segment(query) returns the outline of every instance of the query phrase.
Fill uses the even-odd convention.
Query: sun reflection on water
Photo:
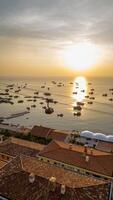
[[[85,77],[76,77],[74,81],[74,82],[72,90],[72,97],[74,101],[75,99],[74,105],[76,105],[76,102],[82,102],[85,98],[86,92],[87,94],[87,81]]]

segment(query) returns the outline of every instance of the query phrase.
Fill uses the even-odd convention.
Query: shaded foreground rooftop
[[[109,189],[110,185],[109,182],[92,178],[62,169],[58,167],[50,165],[50,164],[37,160],[37,158],[33,158],[21,155],[17,157],[10,162],[4,167],[0,170],[0,194],[12,200],[68,200],[91,200],[89,199],[95,200],[99,199],[104,200],[108,200],[109,194]],[[31,183],[29,178],[31,174],[31,172],[34,179],[35,180]],[[51,176],[55,178],[55,183],[50,180]],[[65,190],[62,191],[62,186],[64,187],[65,185]]]
[[[67,164],[75,166],[79,168],[85,169],[89,171],[92,171],[99,174],[104,175],[111,177],[113,177],[113,154],[93,149],[93,152],[90,147],[89,149],[87,146],[87,152],[84,150],[86,150],[85,147],[77,145],[75,145],[65,144],[64,142],[56,141],[52,141],[49,145],[44,148],[39,154],[41,156],[54,160],[59,161],[62,163],[67,163]]]

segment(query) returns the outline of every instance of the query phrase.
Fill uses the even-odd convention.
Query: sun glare
[[[84,100],[86,94],[87,88],[87,82],[85,78],[86,77],[76,77],[76,80],[75,78],[74,83],[72,91],[73,94],[72,97],[75,101],[74,105],[75,105],[77,100],[78,101],[80,102]]]
[[[73,69],[79,71],[83,71],[88,69],[92,67],[98,60],[100,54],[99,50],[97,46],[91,43],[87,43],[85,42],[83,43],[79,43],[75,45],[71,45],[71,46],[67,48],[63,54],[63,57],[66,65],[67,65]]]

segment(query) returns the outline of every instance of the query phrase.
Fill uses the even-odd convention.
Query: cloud
[[[44,40],[66,40],[64,41],[72,40],[91,39],[98,43],[107,43],[113,42],[113,30],[112,26],[113,22],[112,16],[113,10],[113,0],[80,0],[82,1],[74,0],[32,0],[5,0],[0,2],[0,36],[12,37],[16,38],[21,37],[25,37]]]

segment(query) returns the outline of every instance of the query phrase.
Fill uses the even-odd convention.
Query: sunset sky
[[[81,74],[93,76],[113,76],[113,0],[0,0],[0,75],[7,76],[58,76],[72,76],[77,74]]]

